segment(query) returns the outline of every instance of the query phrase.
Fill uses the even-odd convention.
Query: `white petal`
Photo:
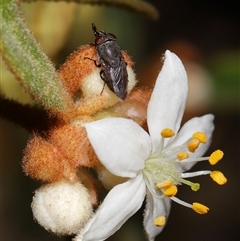
[[[199,132],[204,132],[207,136],[207,143],[205,144],[200,144],[199,148],[193,153],[190,154],[190,157],[200,157],[206,152],[209,147],[211,143],[212,137],[212,133],[214,129],[214,122],[213,124],[214,117],[212,114],[208,114],[201,117],[197,117],[193,118],[184,124],[180,131],[177,135],[175,139],[170,143],[169,143],[168,147],[172,147],[175,146],[180,145],[186,141],[188,139],[196,132],[201,131]],[[188,162],[184,163],[184,161],[180,161],[179,165],[182,171],[186,171],[190,169],[192,166],[196,164],[196,162]]]
[[[135,177],[144,167],[144,161],[148,158],[150,154],[151,142],[148,133],[143,130],[138,124],[131,120],[122,118],[108,118],[86,124],[85,125],[89,139],[98,157],[104,166],[112,173],[118,176],[127,177]]]
[[[171,199],[167,197],[163,197],[162,199],[157,199],[154,197],[148,192],[147,195],[147,201],[145,211],[144,220],[144,224],[145,230],[148,236],[149,241],[153,241],[156,236],[162,231],[165,226],[165,225],[162,227],[158,227],[154,225],[154,220],[159,216],[164,216],[167,218],[170,212],[171,203]]]
[[[143,202],[146,192],[146,188],[144,180],[141,173],[134,178],[122,184],[117,185],[111,190],[98,210],[96,214],[93,219],[82,234],[78,235],[83,238],[84,241],[89,241],[104,240],[116,232],[133,214],[139,210]]]
[[[165,128],[170,128],[177,132],[179,128],[182,118],[184,112],[187,95],[188,88],[187,75],[183,65],[180,59],[173,53],[167,50],[165,53],[165,59],[164,64],[160,73],[158,76],[148,107],[147,114],[147,118],[149,131],[154,145],[153,152],[156,150],[159,143],[160,136],[160,132]]]

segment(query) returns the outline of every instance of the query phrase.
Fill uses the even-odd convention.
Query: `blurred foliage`
[[[209,69],[215,81],[216,94],[214,100],[214,108],[218,109],[219,111],[223,112],[227,110],[232,111],[239,109],[240,105],[240,97],[239,93],[240,89],[240,54],[239,50],[236,51],[230,50],[216,53],[208,62]]]
[[[68,0],[68,2],[75,2],[81,4],[100,5],[106,5],[113,6],[118,8],[122,8],[130,11],[139,13],[153,20],[157,20],[159,17],[159,13],[157,9],[151,4],[150,3],[143,0]],[[33,2],[37,0],[35,0],[23,0],[23,2]],[[62,1],[60,0],[53,0],[57,2]],[[49,0],[44,0],[47,1]]]
[[[75,3],[67,3],[62,1],[58,3],[52,2],[38,1],[32,4],[23,3],[22,8],[25,19],[28,25],[36,39],[40,42],[44,52],[52,59],[61,49],[64,45],[68,37],[69,31],[76,18],[76,9],[78,5]]]

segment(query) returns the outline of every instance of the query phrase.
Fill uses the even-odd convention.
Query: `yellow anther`
[[[226,183],[227,181],[226,177],[219,171],[212,171],[210,174],[211,178],[217,183],[220,185],[222,185]]]
[[[198,132],[194,133],[192,137],[198,139],[200,143],[206,143],[207,139],[207,137],[205,133],[201,132]]]
[[[163,182],[156,184],[156,188],[159,189],[166,188],[172,186],[173,182],[173,181],[169,179],[170,180],[167,180]]]
[[[209,160],[210,164],[213,165],[214,165],[223,158],[224,153],[220,150],[217,150],[211,154]]]
[[[173,185],[169,187],[164,189],[164,192],[163,192],[165,196],[170,197],[171,197],[175,196],[178,190],[177,191],[177,186]]]
[[[179,161],[181,161],[189,157],[189,154],[186,152],[179,152],[178,154],[177,152],[177,157]]]
[[[196,203],[196,202],[192,204],[192,209],[199,214],[206,214],[209,210],[209,208],[199,203]]]
[[[165,224],[166,220],[166,217],[164,216],[159,216],[154,220],[154,224],[159,227],[161,227]]]
[[[198,191],[200,188],[200,184],[198,183],[193,183],[193,185],[191,185],[191,189],[194,191]]]
[[[169,128],[166,128],[162,130],[161,135],[161,136],[165,138],[169,138],[175,135],[174,131],[173,130]]]
[[[200,143],[201,142],[197,139],[195,138],[191,140],[188,144],[188,150],[193,153],[195,152],[195,151],[198,147]]]

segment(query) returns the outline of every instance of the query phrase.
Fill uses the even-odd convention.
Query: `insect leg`
[[[101,96],[103,92],[105,87],[106,82],[104,76],[104,72],[102,69],[100,72],[100,76],[104,83],[103,87],[100,94]],[[88,59],[94,62],[96,66],[96,67],[100,68],[101,66],[101,64],[97,64],[97,61],[88,57],[84,57],[84,59]]]
[[[104,83],[102,90],[100,94],[101,96],[103,92],[105,87],[106,82],[104,78],[104,72],[102,69],[100,72],[100,76]]]
[[[97,68],[101,67],[101,64],[97,64],[97,61],[88,57],[84,57],[84,59],[87,59],[93,61],[95,63],[96,67],[99,67]]]

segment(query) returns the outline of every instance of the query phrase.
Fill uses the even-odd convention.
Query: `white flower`
[[[199,118],[194,118],[189,121],[179,130],[185,106],[187,95],[187,76],[184,68],[179,58],[174,54],[166,50],[164,65],[158,77],[148,106],[147,115],[149,134],[133,121],[128,119],[120,118],[109,118],[86,124],[86,128],[89,139],[95,151],[103,165],[112,173],[118,176],[130,178],[129,180],[112,188],[93,218],[74,240],[78,241],[81,240],[88,241],[105,240],[119,229],[125,222],[131,216],[140,209],[146,195],[147,195],[147,202],[144,217],[144,227],[149,240],[154,240],[155,236],[159,234],[163,228],[166,219],[170,210],[170,201],[171,199],[188,207],[192,207],[197,213],[206,213],[209,208],[197,203],[193,205],[183,202],[175,197],[177,189],[176,185],[183,183],[191,186],[192,190],[197,190],[200,185],[188,181],[182,178],[212,173],[209,171],[202,171],[194,173],[182,173],[194,165],[198,161],[205,160],[209,158],[200,158],[209,146],[214,127],[213,122],[214,117],[210,114]],[[219,150],[214,156],[219,155]],[[208,139],[206,142],[206,135]]]

